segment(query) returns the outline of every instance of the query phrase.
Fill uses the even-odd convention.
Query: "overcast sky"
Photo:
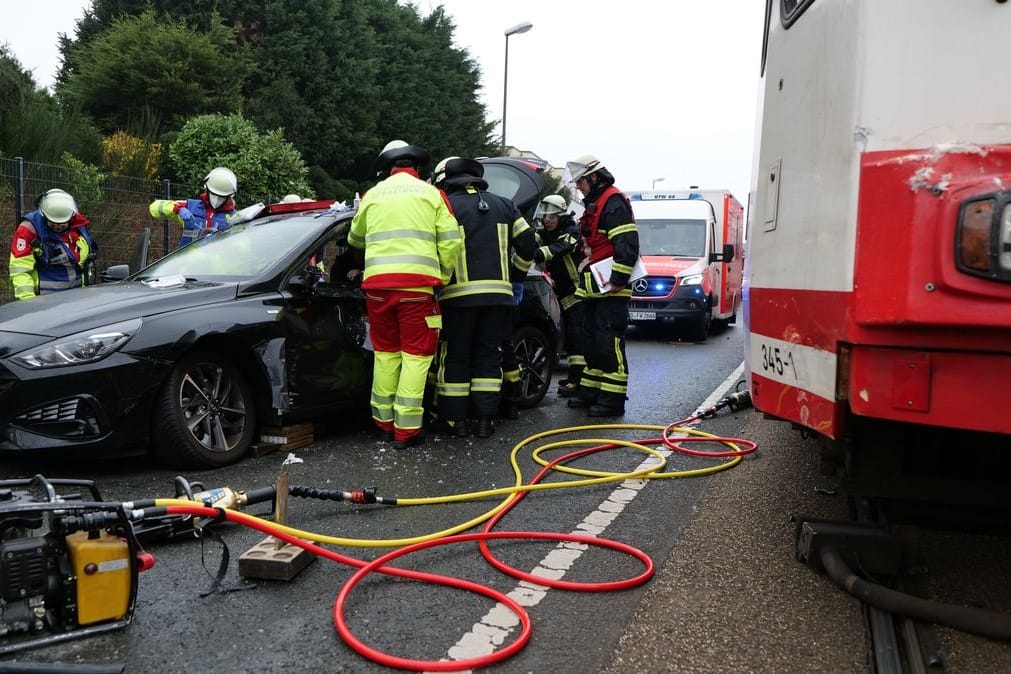
[[[582,154],[595,154],[615,175],[618,187],[626,190],[649,189],[654,179],[665,178],[656,188],[683,189],[690,185],[730,189],[745,205],[751,177],[764,3],[754,0],[579,0],[416,0],[423,13],[442,3],[457,26],[456,45],[468,50],[482,70],[482,98],[492,119],[502,120],[505,29],[525,21],[533,24],[531,31],[509,37],[507,143],[534,152],[558,167]],[[71,33],[91,0],[1,0],[0,37],[42,86],[49,86],[59,65],[57,34]]]

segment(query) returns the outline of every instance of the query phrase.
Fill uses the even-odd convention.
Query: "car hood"
[[[704,266],[700,262],[700,258],[693,258],[662,256],[642,256],[643,264],[648,274],[659,276],[679,276],[688,273],[699,273]]]
[[[225,301],[236,296],[237,283],[190,283],[169,287],[156,288],[142,282],[128,281],[93,286],[40,296],[27,300],[12,302],[0,307],[0,332],[49,337],[58,337],[125,320],[164,313],[186,308]]]

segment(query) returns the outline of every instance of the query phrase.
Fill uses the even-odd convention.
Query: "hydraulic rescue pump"
[[[130,623],[136,599],[138,573],[153,566],[153,556],[141,550],[122,504],[103,501],[93,482],[84,480],[50,480],[38,475],[30,479],[0,481],[0,654],[120,628]]]

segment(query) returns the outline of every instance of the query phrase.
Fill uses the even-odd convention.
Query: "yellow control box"
[[[132,577],[128,545],[126,541],[103,531],[98,533],[77,532],[66,537],[73,571],[76,577],[78,625],[86,625],[103,621],[122,619],[127,613],[131,591]]]

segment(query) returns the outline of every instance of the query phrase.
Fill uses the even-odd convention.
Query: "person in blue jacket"
[[[9,263],[9,273],[13,287],[15,299],[20,300],[90,284],[93,280],[94,261],[98,252],[98,246],[88,230],[89,221],[80,213],[75,200],[68,192],[53,188],[38,198],[36,210],[26,213],[16,229],[11,244]]]
[[[182,234],[178,244],[180,248],[211,232],[228,229],[236,213],[235,197],[237,193],[237,178],[229,168],[217,167],[210,171],[204,179],[203,190],[197,198],[185,200],[157,200],[151,203],[149,211],[153,218],[173,220],[182,225]]]

